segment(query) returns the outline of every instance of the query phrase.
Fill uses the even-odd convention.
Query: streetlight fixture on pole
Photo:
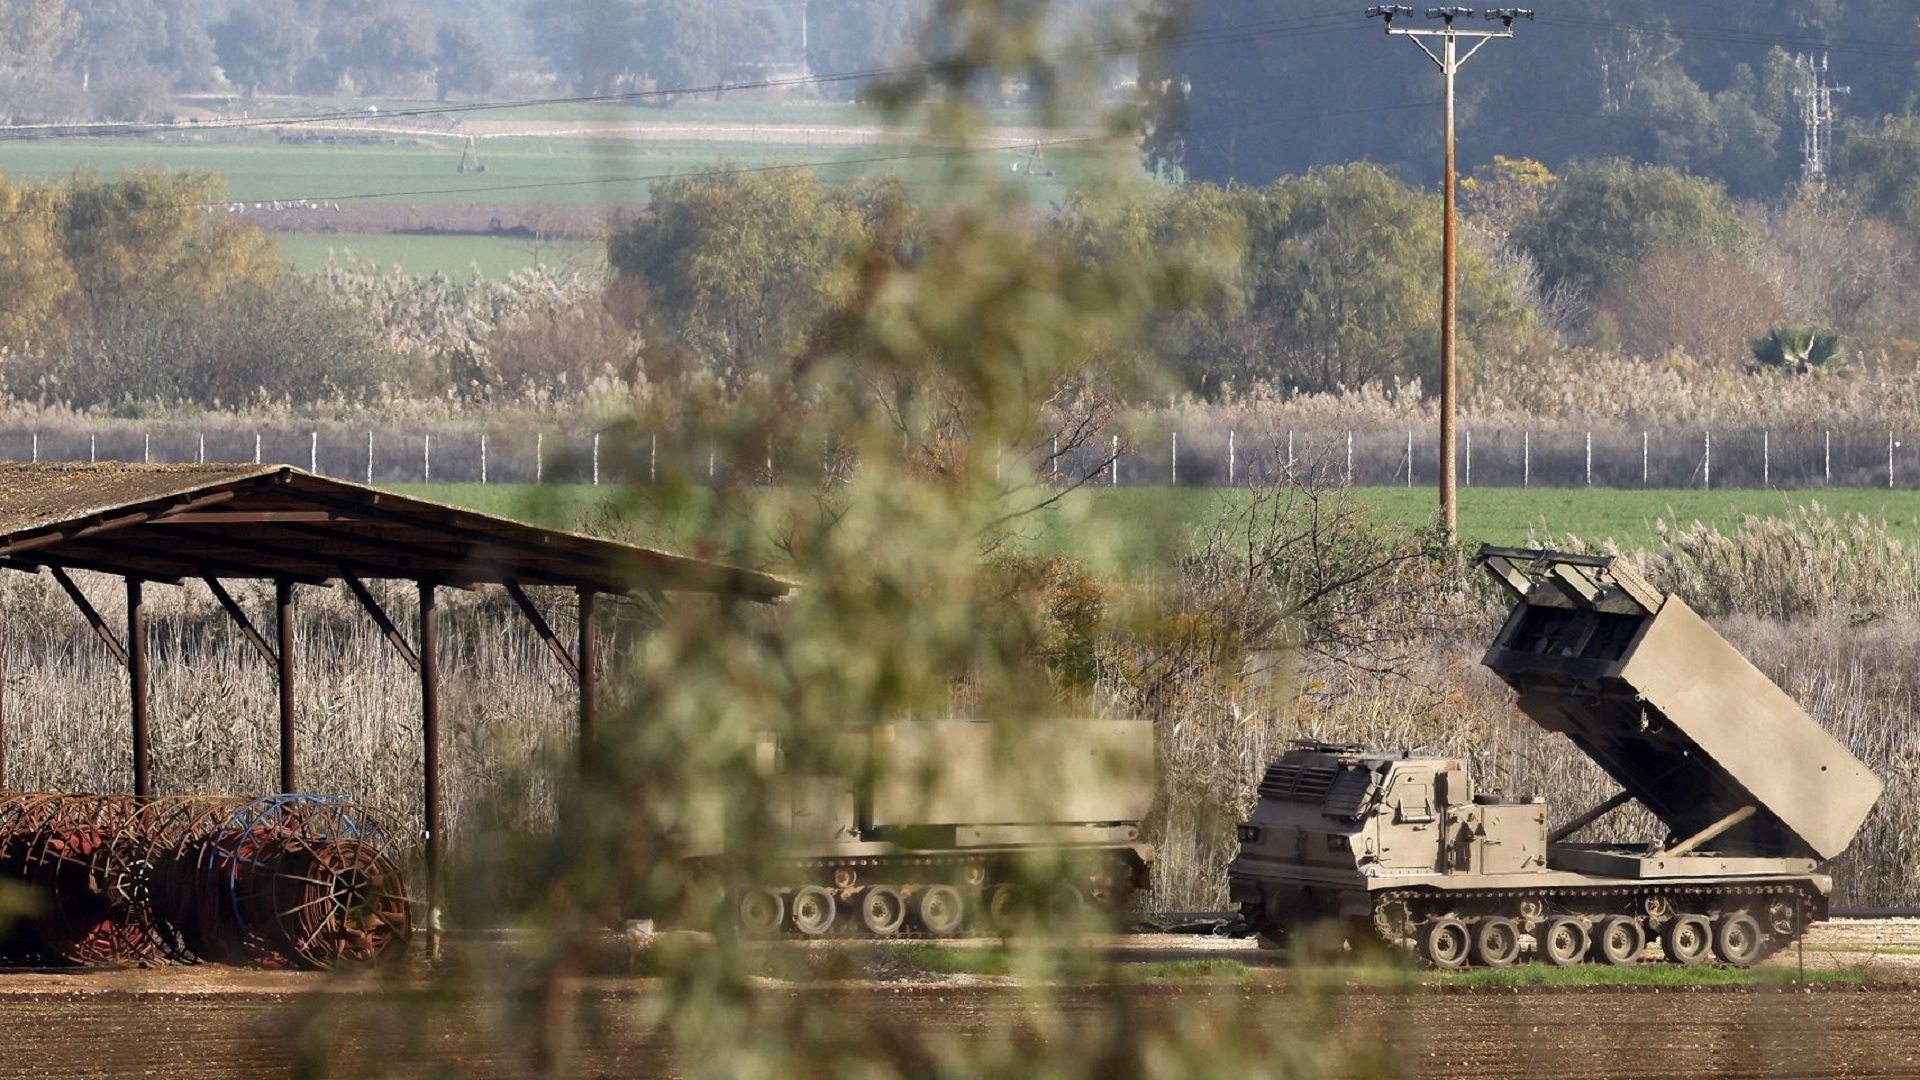
[[[1486,20],[1500,22],[1499,29],[1472,30],[1457,27],[1455,22],[1472,18],[1474,9],[1462,7],[1428,8],[1426,18],[1442,21],[1441,28],[1408,28],[1395,26],[1395,18],[1414,14],[1412,8],[1401,5],[1377,5],[1366,8],[1367,17],[1383,19],[1387,35],[1408,37],[1439,67],[1445,78],[1445,133],[1443,257],[1441,314],[1440,507],[1442,524],[1450,540],[1457,532],[1456,457],[1455,421],[1457,378],[1456,347],[1457,280],[1456,273],[1456,218],[1455,83],[1458,70],[1492,39],[1513,38],[1515,20],[1533,20],[1534,11],[1517,8],[1490,9],[1483,14]],[[1472,42],[1463,55],[1458,48],[1461,38]],[[1428,45],[1428,37],[1440,42],[1438,51]]]

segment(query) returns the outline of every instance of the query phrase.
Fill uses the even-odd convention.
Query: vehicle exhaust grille
[[[1258,788],[1259,795],[1266,798],[1315,802],[1323,800],[1341,771],[1338,765],[1316,765],[1304,766],[1294,763],[1277,763],[1270,767]]]

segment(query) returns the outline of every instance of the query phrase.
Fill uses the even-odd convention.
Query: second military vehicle
[[[1462,761],[1319,743],[1298,744],[1267,770],[1229,875],[1231,896],[1255,931],[1277,940],[1306,923],[1339,919],[1442,968],[1509,965],[1529,954],[1553,965],[1637,963],[1652,940],[1670,963],[1746,966],[1797,938],[1827,913],[1832,881],[1817,868],[1846,849],[1880,795],[1882,782],[1680,599],[1660,592],[1617,558],[1489,547],[1478,559],[1515,604],[1483,662],[1518,692],[1518,708],[1538,725],[1564,735],[1619,785],[1619,793],[1555,826],[1544,799],[1478,793]],[[1571,842],[1574,835],[1633,800],[1665,826],[1666,835],[1638,844]]]
[[[759,744],[761,766],[768,776],[775,818],[771,829],[784,851],[749,871],[718,851],[703,861],[724,878],[732,877],[730,902],[741,929],[755,935],[890,937],[905,934],[940,937],[1004,929],[1034,905],[1119,917],[1137,892],[1149,888],[1154,849],[1142,841],[1140,823],[1151,803],[1154,738],[1150,721],[1043,718],[1015,730],[965,718],[887,723],[846,731],[840,760],[853,766],[841,775],[808,775],[789,764],[777,739],[767,736]],[[1041,884],[1024,878],[1021,861],[1042,853],[1055,876]]]

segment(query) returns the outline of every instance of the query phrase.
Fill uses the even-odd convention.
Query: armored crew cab
[[[1682,601],[1654,589],[1617,558],[1485,547],[1478,561],[1512,597],[1514,607],[1483,661],[1517,691],[1520,711],[1546,729],[1563,734],[1619,785],[1618,793],[1554,826],[1544,799],[1477,793],[1463,762],[1318,743],[1298,744],[1267,770],[1229,872],[1230,894],[1253,929],[1277,940],[1304,923],[1337,919],[1444,968],[1510,965],[1529,953],[1551,964],[1637,963],[1652,940],[1670,963],[1748,966],[1826,917],[1832,880],[1817,869],[1848,846],[1881,793],[1880,781]],[[1667,832],[1638,844],[1576,843],[1572,838],[1630,801],[1643,805]]]

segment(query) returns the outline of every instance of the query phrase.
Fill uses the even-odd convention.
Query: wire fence
[[[748,481],[763,483],[812,482],[835,468],[840,458],[832,444],[788,442],[744,449],[683,432],[539,430],[512,428],[362,429],[341,423],[244,427],[128,423],[46,429],[0,427],[0,461],[289,464],[334,478],[365,483],[600,484]],[[1607,430],[1463,428],[1458,437],[1456,477],[1465,487],[1662,489],[1853,488],[1920,489],[1920,452],[1899,429],[1852,426],[1813,430]],[[1431,429],[1329,427],[1325,425],[1243,431],[1220,427],[1103,432],[1069,447],[1054,443],[1000,455],[1003,472],[1023,463],[1044,480],[1112,487],[1219,487],[1269,483],[1291,476],[1356,486],[1431,486],[1438,483],[1437,439]]]

